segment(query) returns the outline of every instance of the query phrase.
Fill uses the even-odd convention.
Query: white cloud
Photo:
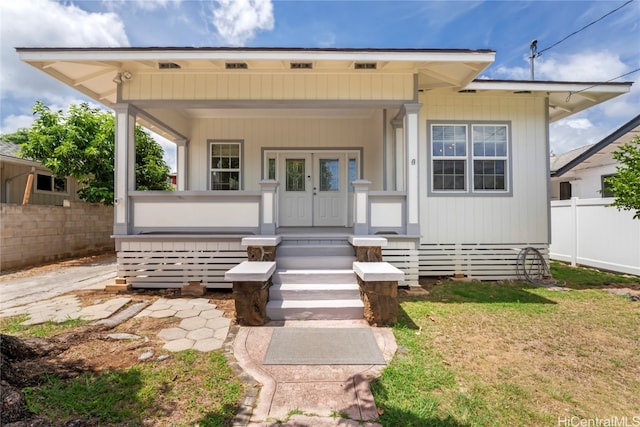
[[[593,127],[592,123],[586,118],[581,118],[579,119],[570,119],[566,120],[565,125],[573,129],[588,129]]]
[[[560,57],[558,56],[540,57],[535,60],[534,67],[536,80],[567,81],[606,81],[623,74],[630,69],[617,55],[607,51],[599,52],[584,52]],[[530,80],[530,67],[528,58],[523,57],[523,62],[526,61],[527,65],[512,67],[499,66],[494,73],[497,76],[520,80]]]
[[[106,8],[110,10],[114,10],[120,7],[134,7],[141,10],[146,11],[153,11],[158,9],[162,9],[166,8],[171,5],[178,7],[182,2],[182,0],[103,0],[102,3]]]
[[[228,43],[232,45],[241,46],[254,37],[256,32],[262,30],[272,30],[274,26],[273,6],[270,0],[218,0],[218,7],[213,12],[213,18],[212,22],[216,28],[220,36]]]
[[[129,45],[123,22],[115,13],[93,13],[87,12],[71,4],[63,4],[49,0],[32,0],[28,1],[0,1],[0,38],[2,45],[0,60],[2,64],[0,79],[0,86],[3,99],[7,94],[16,97],[32,97],[43,98],[61,92],[61,84],[19,61],[18,55],[13,48],[18,47],[117,47]]]
[[[0,134],[8,134],[16,132],[18,129],[30,127],[34,120],[34,117],[31,115],[10,115],[2,119]]]

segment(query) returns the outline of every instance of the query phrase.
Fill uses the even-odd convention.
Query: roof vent
[[[355,62],[354,67],[356,70],[374,70],[377,68],[377,64],[375,63],[356,63]]]
[[[179,69],[182,67],[178,64],[173,62],[160,62],[158,65],[159,69]]]
[[[247,63],[241,62],[235,63],[231,63],[227,62],[226,64],[225,62],[225,68],[228,69],[248,69],[248,67]]]
[[[313,67],[312,63],[308,62],[291,62],[290,64],[290,68],[293,69],[312,69]]]
[[[515,94],[529,94],[533,93],[529,90],[521,90],[523,91],[518,91],[512,92]]]
[[[464,90],[459,90],[458,93],[476,93],[476,90],[472,89],[462,89]]]

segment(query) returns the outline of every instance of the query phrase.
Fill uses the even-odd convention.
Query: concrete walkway
[[[46,270],[41,273],[16,278],[11,274],[0,276],[0,310],[4,311],[10,308],[24,305],[53,298],[75,290],[96,288],[103,289],[106,284],[113,283],[116,276],[116,256],[92,262],[53,268]]]
[[[380,365],[262,365],[274,328],[278,327],[357,328],[370,328],[365,320],[350,320],[326,321],[297,321],[273,322],[263,327],[240,327],[233,343],[233,352],[241,368],[263,386],[255,402],[246,402],[240,413],[246,420],[236,419],[236,425],[246,424],[252,427],[291,426],[301,427],[306,426],[358,426],[362,425],[379,426],[376,422],[378,414],[369,386],[370,381],[378,376],[384,366]],[[391,360],[397,349],[395,339],[391,330],[387,328],[373,328],[374,337],[387,363]]]

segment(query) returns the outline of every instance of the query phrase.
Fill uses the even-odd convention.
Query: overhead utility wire
[[[589,27],[600,21],[619,10],[633,2],[635,0],[628,0],[628,1],[615,9],[607,13],[596,20],[588,24],[566,36],[562,39],[548,47],[537,52],[535,55],[538,56],[565,41],[569,38],[579,33]]]

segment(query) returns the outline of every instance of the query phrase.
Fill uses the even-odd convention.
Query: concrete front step
[[[280,256],[280,253],[277,258],[277,269],[282,270],[293,270],[316,269],[329,269],[333,270],[340,269],[347,270],[352,269],[353,263],[357,259],[353,256]]]
[[[267,316],[272,320],[320,320],[329,319],[333,320],[360,319],[364,318],[364,305],[360,299],[345,299],[343,300],[289,300],[285,301],[281,300],[272,300],[267,303]]]
[[[356,300],[360,299],[360,290],[358,284],[275,284],[270,287],[269,296],[271,300],[339,300],[352,299]]]
[[[300,256],[339,256],[354,257],[355,254],[354,249],[350,244],[340,244],[336,245],[322,244],[313,245],[295,244],[285,242],[277,247],[277,257]]]
[[[328,284],[357,284],[357,279],[355,274],[352,269],[328,269],[326,270],[296,269],[290,270],[276,270],[272,278],[273,284],[315,284],[319,283]]]

